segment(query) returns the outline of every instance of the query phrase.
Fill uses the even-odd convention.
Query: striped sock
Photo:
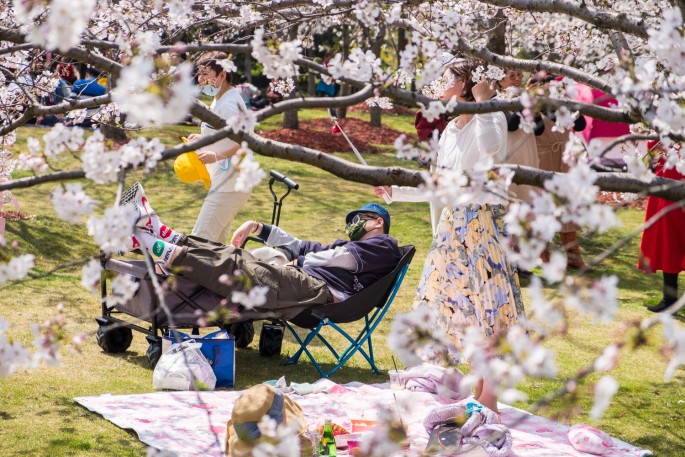
[[[155,234],[159,236],[162,240],[173,245],[177,245],[180,241],[182,234],[164,225],[156,214],[150,216],[151,224]]]
[[[175,245],[158,239],[152,234],[141,230],[137,230],[135,235],[140,242],[145,246],[152,255],[162,260],[166,266],[170,265],[172,256],[175,251],[176,247]]]

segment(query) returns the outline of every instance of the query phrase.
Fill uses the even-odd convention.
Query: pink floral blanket
[[[240,391],[217,391],[213,392],[160,392],[136,395],[106,395],[74,398],[78,403],[122,428],[134,431],[142,442],[157,449],[171,451],[182,457],[219,457],[224,456],[225,426]],[[312,430],[328,418],[349,429],[351,419],[375,420],[378,409],[384,407],[397,408],[408,430],[411,446],[406,455],[418,455],[425,447],[428,435],[422,424],[423,420],[432,409],[441,405],[433,394],[405,391],[391,391],[387,384],[368,385],[357,383],[338,385],[326,379],[314,384],[318,393],[304,395],[290,394],[302,407]],[[504,405],[500,405],[502,422],[511,428],[513,440],[512,456],[567,456],[578,457],[592,455],[576,451],[567,440],[568,426]],[[606,456],[648,456],[652,453],[614,438]]]

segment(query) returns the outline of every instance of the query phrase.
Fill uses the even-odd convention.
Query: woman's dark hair
[[[228,58],[227,54],[219,51],[215,51],[213,52],[208,52],[201,55],[197,65],[201,67],[207,67],[216,72],[217,74],[223,71],[225,71],[218,61],[227,59]]]
[[[464,89],[460,95],[468,101],[475,101],[475,97],[473,96],[472,89],[476,84],[472,79],[472,74],[477,65],[469,61],[459,61],[447,67],[455,77],[460,78],[464,83]]]
[[[208,52],[201,55],[197,64],[199,68],[200,67],[206,67],[214,71],[217,75],[226,70],[217,62],[223,60],[228,59],[228,55],[226,53],[218,51],[214,51],[212,52]],[[233,72],[226,72],[227,76],[227,80],[229,84],[233,84]]]
[[[85,75],[89,75],[96,79],[99,78],[100,74],[100,72],[96,69],[93,67],[88,66],[85,70],[84,73]]]

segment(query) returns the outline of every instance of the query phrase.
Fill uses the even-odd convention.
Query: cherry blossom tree
[[[256,2],[229,2],[213,0],[13,0],[0,6],[0,150],[11,150],[17,129],[36,116],[60,114],[77,121],[87,114],[102,126],[134,129],[174,123],[191,114],[218,129],[214,135],[186,144],[167,148],[156,139],[139,138],[115,150],[99,130],[89,136],[81,129],[56,125],[40,139],[29,138],[26,149],[16,152],[16,168],[32,172],[30,177],[0,183],[0,191],[57,183],[51,197],[58,216],[72,223],[85,223],[102,252],[109,255],[124,249],[131,234],[131,214],[116,204],[96,215],[93,201],[80,184],[62,185],[63,180],[81,178],[100,184],[120,182],[120,193],[126,173],[137,168],[153,174],[159,163],[229,136],[243,146],[237,169],[245,188],[254,187],[261,175],[252,154],[276,157],[316,166],[347,180],[374,185],[394,184],[421,187],[430,198],[443,203],[468,204],[484,192],[506,193],[510,183],[535,185],[545,191],[530,204],[512,201],[506,219],[511,232],[520,239],[521,250],[508,252],[520,266],[535,267],[559,224],[570,221],[603,233],[618,222],[612,209],[595,201],[599,190],[664,197],[682,208],[685,190],[679,183],[652,175],[646,156],[626,151],[627,173],[602,173],[599,160],[610,148],[586,145],[572,135],[563,156],[570,169],[568,173],[555,173],[525,167],[484,163],[463,175],[446,170],[430,173],[399,167],[366,167],[310,148],[267,140],[254,132],[255,125],[275,115],[305,108],[344,108],[364,101],[377,110],[397,103],[418,108],[428,120],[446,112],[456,115],[500,111],[522,111],[527,119],[540,110],[557,110],[556,129],[568,131],[577,115],[630,124],[633,132],[616,140],[616,145],[658,138],[668,148],[667,165],[685,174],[685,159],[677,145],[685,139],[685,32],[682,1],[465,0],[461,1],[279,0]],[[465,352],[475,363],[462,388],[469,389],[478,377],[494,378],[505,401],[523,398],[516,386],[525,376],[556,377],[555,354],[541,343],[561,330],[566,308],[611,321],[617,308],[618,278],[606,275],[590,284],[565,274],[566,256],[558,251],[542,266],[545,278],[532,281],[527,308],[534,318],[487,342],[467,329]],[[240,58],[258,62],[276,90],[289,97],[259,112],[246,111],[231,119],[221,118],[198,101],[191,63],[172,64],[166,54],[181,51],[195,56],[205,51],[224,51],[233,57],[222,63],[230,70]],[[439,54],[445,50],[480,62],[482,75],[496,75],[499,67],[560,76],[547,91],[532,90],[483,102],[462,103],[437,101],[428,95],[440,75]],[[428,310],[418,310],[395,319],[389,344],[407,365],[428,357],[445,365],[449,351]],[[44,100],[59,83],[43,64],[52,53],[92,66],[110,78],[110,90],[102,96],[47,105]],[[671,379],[676,368],[685,362],[685,332],[671,317],[685,302],[683,297],[668,312],[636,324],[640,332],[660,324],[671,360],[664,378]],[[0,376],[9,375],[18,367],[36,362],[27,349],[4,339],[7,323],[0,318]],[[297,82],[310,74],[330,76],[347,88],[340,97],[308,98]],[[33,268],[35,259],[29,252],[10,257],[0,249],[0,283],[19,281]],[[602,107],[575,100],[577,82],[610,94],[618,100],[615,107]],[[620,342],[606,348],[591,367],[579,373],[575,381],[594,371],[611,371],[619,361]],[[58,316],[49,326],[36,329],[38,353],[52,361],[56,352],[53,328],[61,324]],[[609,373],[597,385],[593,417],[601,417],[617,387]],[[401,137],[395,144],[401,157],[435,153],[436,141],[417,143]],[[324,35],[341,41],[327,66],[315,62]],[[101,270],[93,260],[83,267],[83,286],[96,288]],[[131,296],[135,288],[124,279],[116,281],[111,304]],[[80,166],[62,170],[58,161],[64,154],[78,154]],[[542,293],[543,282],[558,285],[554,301]],[[574,390],[569,381],[555,396]]]

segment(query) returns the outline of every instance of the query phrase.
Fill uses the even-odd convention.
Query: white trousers
[[[208,240],[222,243],[226,243],[231,229],[231,225],[238,212],[246,202],[249,197],[250,193],[234,192],[214,192],[210,191],[205,199],[192,232],[192,235],[204,238]]]

